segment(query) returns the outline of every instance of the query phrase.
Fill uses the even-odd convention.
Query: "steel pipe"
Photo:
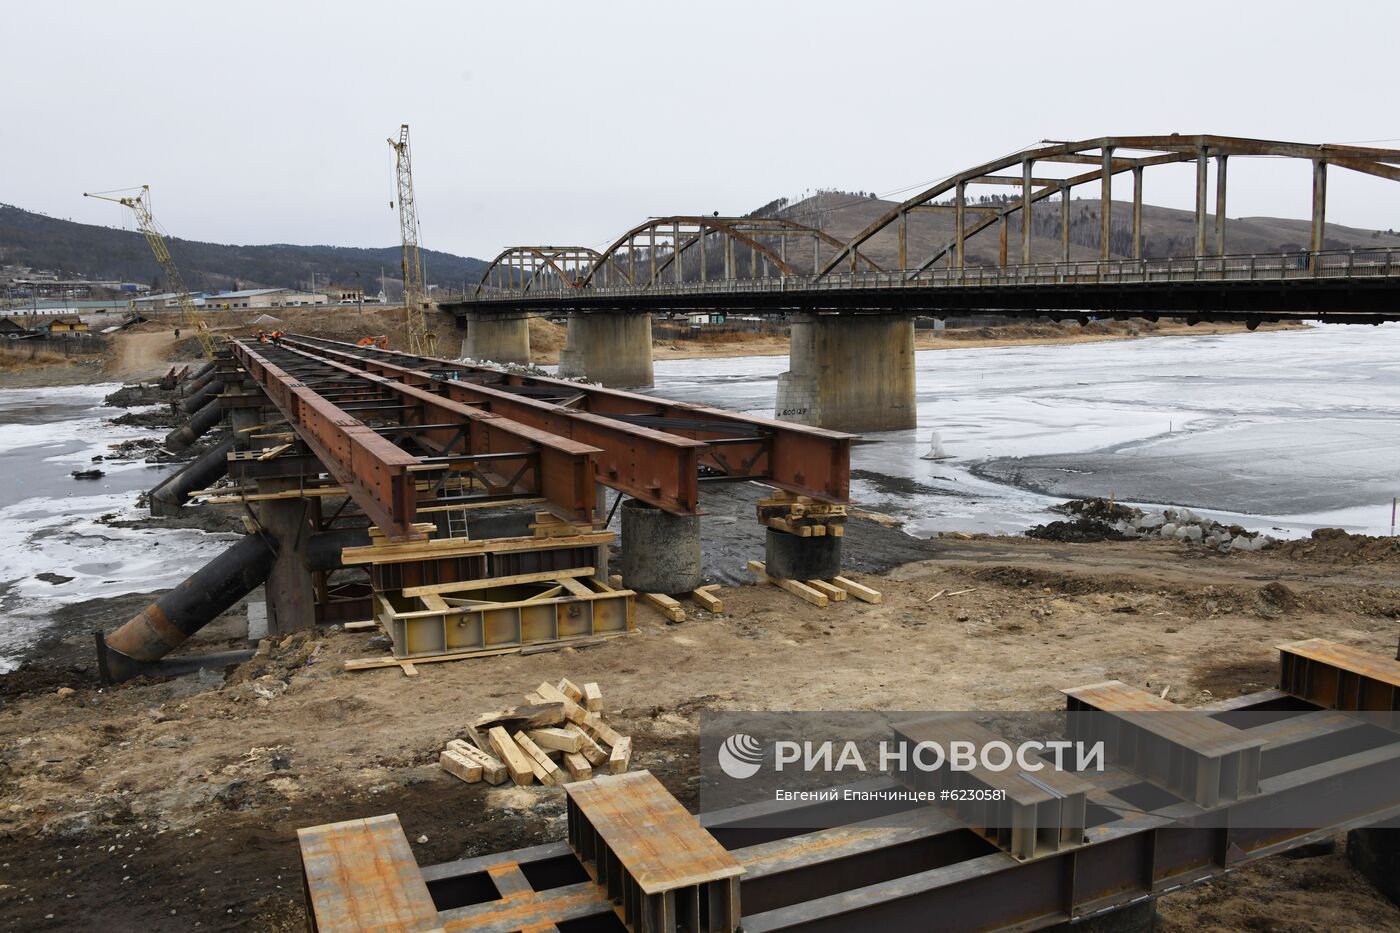
[[[234,439],[230,436],[204,453],[151,490],[149,494],[149,506],[152,515],[163,516],[177,514],[188,500],[190,493],[208,487],[228,473],[228,455],[234,450]]]
[[[169,433],[166,437],[162,445],[166,451],[176,452],[185,449],[200,439],[208,430],[221,421],[223,413],[221,405],[214,403],[205,406],[198,411],[185,424]]]

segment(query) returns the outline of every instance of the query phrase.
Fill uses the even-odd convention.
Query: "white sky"
[[[560,3],[297,2],[11,2],[0,9],[0,201],[84,222],[121,226],[123,208],[83,199],[80,192],[151,183],[157,217],[174,236],[219,242],[396,245],[390,134],[410,123],[424,246],[489,259],[505,246],[528,243],[603,245],[648,216],[695,212],[737,213],[816,186],[887,193],[922,184],[1042,139],[1181,132],[1340,143],[1400,137],[1392,99],[1399,5],[1385,2],[1013,2],[1002,5],[751,0]],[[1236,159],[1231,162],[1229,215],[1306,216],[1310,190],[1307,165]],[[1329,178],[1329,220],[1362,227],[1400,227],[1400,186],[1334,169]],[[1189,207],[1190,169],[1147,173],[1147,202]]]

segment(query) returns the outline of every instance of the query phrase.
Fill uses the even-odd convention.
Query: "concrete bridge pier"
[[[778,378],[776,416],[782,420],[834,430],[857,432],[910,429],[916,426],[914,358],[914,327],[912,318],[903,315],[881,314],[840,315],[828,314],[804,314],[791,316],[790,370]]]
[[[648,387],[654,384],[651,316],[644,312],[631,313],[570,313],[568,321],[567,344],[560,357],[559,375],[567,377],[583,377],[610,387]]]
[[[530,340],[527,313],[517,311],[497,312],[487,311],[471,311],[464,315],[467,331],[461,347],[462,356],[474,360],[527,365],[530,361]]]

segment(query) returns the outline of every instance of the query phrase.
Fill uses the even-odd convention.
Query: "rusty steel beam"
[[[408,453],[362,421],[362,417],[398,415],[399,424],[417,428],[418,441],[443,447],[441,453],[464,463],[483,457],[508,458],[522,463],[519,473],[502,484],[511,487],[528,477],[530,494],[544,497],[548,508],[565,519],[588,523],[596,506],[591,460],[596,449],[411,386],[334,361],[320,359],[290,347],[255,347],[243,341],[231,341],[235,354],[319,460],[377,525],[394,541],[422,536],[413,529],[416,506],[416,480],[420,471],[443,466]],[[275,356],[287,366],[313,364],[329,377],[324,388],[303,380],[270,358]],[[319,394],[323,391],[345,401],[334,401]],[[347,392],[344,382],[358,383]]]
[[[655,434],[698,443],[695,463],[710,476],[750,479],[798,494],[836,503],[849,502],[851,435],[713,408],[548,377],[527,375],[293,334],[289,342],[356,359],[362,365],[441,387],[455,397],[482,401],[512,418],[548,418],[549,430],[567,431],[608,451],[622,427],[625,437],[646,438],[659,454],[670,450]],[[627,485],[629,472],[647,461],[622,449],[602,460],[621,465],[615,476],[611,467],[599,468],[599,482],[635,495]],[[541,405],[525,406],[526,393],[534,393]],[[645,493],[638,498],[668,507]],[[664,479],[662,470],[652,469],[650,474]]]

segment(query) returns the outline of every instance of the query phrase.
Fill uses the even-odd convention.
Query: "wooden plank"
[[[501,725],[513,732],[522,729],[548,728],[562,724],[565,720],[563,703],[547,702],[542,704],[531,704],[483,714],[476,719],[475,728],[489,730],[493,726]]]
[[[447,742],[447,748],[454,751],[481,766],[483,779],[489,784],[498,785],[507,780],[509,776],[507,767],[489,752],[477,746],[472,745],[462,740],[455,739]],[[481,736],[472,730],[474,741]]]
[[[520,649],[520,654],[524,656],[559,651],[565,649],[576,649],[597,646],[605,643],[610,636],[587,636],[582,637],[526,646]]]
[[[558,581],[562,587],[574,595],[579,596],[591,597],[595,595],[595,591],[591,589],[577,579],[569,577],[563,577]]]
[[[630,765],[631,750],[631,737],[622,737],[619,742],[613,745],[611,751],[608,762],[608,773],[613,775],[625,773]]]
[[[583,739],[579,734],[559,727],[546,727],[538,729],[531,729],[526,733],[535,744],[546,751],[556,750],[568,753],[579,753],[583,746]]]
[[[592,766],[588,759],[580,753],[569,753],[564,756],[564,765],[571,779],[575,781],[588,780],[592,778]]]
[[[406,597],[422,597],[430,595],[452,595],[484,589],[530,583],[545,582],[555,582],[559,577],[572,576],[590,576],[595,571],[590,567],[565,570],[555,570],[478,579],[474,580],[425,585],[403,588],[401,594]]]
[[[376,620],[368,620],[354,621],[342,624],[343,629],[348,632],[363,631],[373,630],[379,628],[380,623]]]
[[[836,576],[831,582],[859,600],[873,604],[879,604],[883,602],[883,595],[878,591],[842,576]]]
[[[536,692],[548,702],[563,703],[564,717],[572,721],[584,724],[588,715],[587,711],[581,706],[569,698],[556,687],[544,681],[536,688]]]
[[[430,610],[441,612],[447,612],[450,608],[442,597],[436,594],[427,594],[419,598],[425,606]]]
[[[765,562],[752,560],[748,562],[748,569],[760,576],[761,582],[769,583],[787,591],[820,608],[825,608],[828,604],[828,597],[823,593],[799,581],[774,578],[767,576]]]
[[[481,781],[483,776],[483,769],[480,763],[474,761],[454,749],[445,749],[440,753],[439,762],[441,768],[456,777],[468,783],[476,783]]]
[[[619,743],[624,738],[601,719],[597,713],[587,713],[584,720],[580,723],[586,731],[599,741],[611,747]]]
[[[804,581],[808,586],[827,596],[830,601],[844,601],[847,597],[846,591],[832,584],[825,581],[813,579]]]
[[[595,547],[610,543],[616,536],[611,532],[596,532],[583,535],[542,539],[527,537],[475,539],[451,538],[395,543],[374,544],[342,550],[342,561],[346,566],[353,565],[441,558],[486,553],[503,553],[533,550],[553,550],[578,547]]]
[[[563,785],[562,773],[558,767],[539,746],[534,743],[525,732],[519,731],[514,734],[513,739],[520,749],[530,758],[535,777],[543,784],[554,786]]]
[[[489,730],[488,738],[498,758],[505,764],[514,783],[521,786],[527,786],[533,783],[535,775],[532,759],[518,747],[504,728],[498,726]]]
[[[609,753],[588,733],[580,725],[571,722],[564,727],[568,731],[575,732],[583,738],[581,753],[589,763],[595,766],[603,765],[609,759]]]
[[[396,814],[305,828],[297,830],[311,922],[321,931],[385,930],[408,931],[428,931],[439,929],[441,920]]]
[[[567,678],[561,678],[557,685],[557,689],[574,702],[581,705],[585,705],[585,699],[583,690]]]
[[[706,588],[701,588],[692,592],[691,597],[694,602],[703,609],[714,614],[718,614],[723,612],[723,601],[719,598],[715,596]]]
[[[665,594],[655,593],[641,593],[642,598],[660,612],[675,622],[685,622],[685,611],[678,601]]]
[[[263,452],[256,458],[257,461],[264,462],[272,459],[294,446],[290,443],[282,443]]]
[[[588,711],[593,712],[598,712],[602,710],[603,706],[602,694],[599,685],[595,682],[586,682],[583,686],[584,699],[583,704]]]
[[[416,667],[411,661],[401,659],[398,663],[404,675],[410,677],[415,677],[419,676]]]
[[[416,664],[443,662],[494,656],[513,653],[525,653],[521,645],[511,645],[450,654],[417,656],[411,659]],[[575,646],[585,647],[618,637],[634,635],[636,631],[625,631],[573,640],[567,640],[541,645],[527,646],[530,651],[551,650]],[[342,663],[343,669],[348,671],[367,670],[400,666],[403,662],[400,658],[387,657],[350,659]]]

